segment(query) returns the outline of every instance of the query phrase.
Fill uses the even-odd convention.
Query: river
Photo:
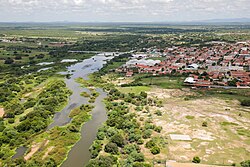
[[[88,104],[88,98],[86,98],[80,95],[80,93],[84,91],[89,92],[89,90],[85,88],[81,87],[81,85],[75,81],[77,78],[81,77],[85,79],[88,79],[88,75],[101,69],[106,62],[106,60],[112,59],[112,57],[111,56],[107,57],[102,54],[98,54],[98,55],[91,57],[93,58],[86,59],[79,63],[72,65],[67,68],[68,72],[63,72],[60,74],[66,74],[70,73],[71,75],[70,79],[65,79],[65,82],[68,88],[73,92],[71,96],[70,97],[68,104],[62,111],[55,114],[53,123],[47,127],[50,129],[56,126],[62,126],[70,122],[71,120],[68,116],[71,110],[74,108],[78,107],[83,104]],[[101,96],[104,92],[100,91]]]
[[[69,123],[72,120],[68,117],[71,110],[83,104],[89,104],[88,101],[89,99],[81,96],[80,93],[84,91],[91,92],[87,88],[83,88],[80,84],[75,81],[77,78],[81,77],[88,80],[88,75],[101,69],[108,59],[109,61],[114,56],[108,56],[108,57],[104,54],[99,54],[91,58],[83,60],[83,61],[70,66],[67,68],[67,72],[63,72],[60,74],[71,74],[71,77],[69,79],[65,79],[65,82],[68,88],[72,91],[72,95],[70,96],[69,101],[66,107],[60,112],[56,113],[53,119],[53,123],[48,126],[47,130],[51,129],[56,126],[63,126]],[[99,98],[98,96],[94,104],[95,108],[91,111],[92,119],[83,125],[81,129],[81,139],[73,146],[68,155],[67,159],[63,162],[62,167],[82,167],[87,164],[90,159],[90,155],[89,148],[95,139],[98,129],[106,120],[107,118],[105,107],[103,100],[106,96],[106,93],[102,89],[98,88],[96,89],[100,94]],[[15,158],[19,157],[24,155],[24,148],[20,147],[17,151]]]

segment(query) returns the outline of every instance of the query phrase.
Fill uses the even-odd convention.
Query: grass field
[[[162,61],[166,59],[166,57],[149,57],[151,58],[147,58],[147,60],[158,60]]]
[[[157,77],[143,78],[138,81],[140,83],[142,83],[148,85],[152,85],[165,89],[178,89],[183,88],[183,87],[182,83],[183,85],[184,78],[182,77],[171,77],[164,76],[160,77]]]
[[[145,92],[150,90],[150,87],[146,86],[137,86],[133,87],[120,87],[117,89],[123,93],[131,93],[140,94],[141,92]]]

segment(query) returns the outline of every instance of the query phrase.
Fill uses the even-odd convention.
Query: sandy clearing
[[[216,139],[211,132],[207,132],[206,130],[203,130],[199,129],[194,131],[193,132],[191,136],[193,138],[194,138],[207,141],[212,141]]]
[[[0,108],[0,117],[3,117],[5,112],[4,113],[4,108]]]
[[[32,144],[31,151],[25,156],[24,157],[24,158],[26,161],[30,159],[33,155],[34,154],[38,151],[41,146],[42,143],[37,143],[33,145]]]
[[[199,164],[189,163],[185,163],[171,162],[167,162],[166,165],[168,167],[227,167],[225,166],[219,166],[211,165]]]
[[[49,147],[42,158],[44,160],[48,155],[48,154],[56,147],[52,146],[50,147]]]
[[[149,97],[153,97],[158,99],[162,99],[164,107],[160,108],[150,106],[150,114],[152,115],[153,123],[158,126],[162,126],[162,130],[161,135],[167,137],[172,133],[188,135],[193,139],[193,141],[184,143],[182,142],[169,140],[168,153],[163,156],[163,159],[168,158],[181,162],[190,162],[194,156],[198,156],[202,158],[203,162],[214,164],[221,164],[225,162],[217,161],[217,157],[219,153],[229,156],[224,158],[226,163],[231,164],[234,162],[238,163],[242,160],[246,158],[250,147],[246,142],[248,139],[246,136],[238,135],[237,129],[240,127],[245,127],[245,129],[250,129],[249,125],[250,119],[250,109],[241,106],[237,100],[226,100],[214,97],[206,98],[202,98],[186,100],[181,96],[188,92],[181,90],[164,90],[153,88],[148,93]],[[154,112],[158,110],[162,111],[163,115],[158,117]],[[223,122],[234,123],[239,125],[222,125]],[[208,127],[202,127],[203,122],[208,122]],[[149,115],[140,112],[140,116],[145,117]],[[240,150],[239,154],[233,153]],[[150,157],[150,152],[146,154]],[[141,152],[148,152],[144,150]],[[230,142],[230,145],[226,144]]]
[[[155,88],[152,90],[147,92],[149,96],[154,97],[156,97],[162,99],[166,99],[175,97],[179,97],[190,96],[195,95],[195,93],[190,91],[189,89],[182,89],[184,90],[176,89],[165,89]]]

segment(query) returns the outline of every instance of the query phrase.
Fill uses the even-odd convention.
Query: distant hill
[[[216,23],[231,23],[229,22],[236,23],[241,23],[242,22],[243,23],[250,22],[250,18],[232,18],[230,19],[213,19],[207,20],[197,21],[198,22]]]

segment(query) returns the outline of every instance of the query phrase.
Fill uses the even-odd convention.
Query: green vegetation
[[[241,103],[242,106],[250,106],[250,100],[248,99],[244,99],[246,100],[242,100]]]
[[[56,79],[58,80],[53,80],[45,85],[44,89],[39,92],[35,98],[29,98],[23,103],[20,102],[18,98],[27,91],[21,90],[19,92],[12,96],[12,99],[7,98],[9,97],[4,98],[3,106],[4,105],[6,109],[5,116],[4,126],[2,126],[0,134],[1,148],[0,152],[4,155],[1,159],[5,162],[10,162],[11,158],[14,154],[14,150],[21,145],[30,143],[28,141],[31,136],[35,136],[44,130],[51,123],[53,115],[61,109],[66,103],[71,92],[66,88],[66,84],[62,80]],[[16,81],[23,82],[23,79],[19,78],[19,80],[13,80]]]
[[[223,126],[228,126],[232,125],[233,126],[237,126],[238,124],[237,123],[229,122],[221,122],[220,124]]]
[[[242,162],[239,164],[243,167],[250,167],[250,160],[247,160]]]
[[[162,116],[162,112],[159,110],[158,110],[154,113],[158,116]]]
[[[186,119],[190,119],[191,120],[195,118],[196,117],[188,115],[187,114]]]
[[[108,92],[108,96],[105,101],[108,115],[108,118],[103,127],[99,128],[96,139],[90,148],[91,155],[92,159],[87,166],[93,166],[93,164],[100,164],[100,157],[104,157],[108,158],[107,155],[116,158],[113,164],[117,164],[119,163],[123,166],[139,166],[141,165],[146,166],[150,166],[150,164],[147,164],[144,156],[140,149],[139,145],[144,144],[144,140],[151,140],[155,143],[155,147],[147,148],[152,152],[152,156],[160,153],[161,148],[164,148],[165,144],[166,144],[164,139],[160,137],[155,137],[157,133],[161,133],[162,127],[156,126],[149,120],[140,120],[140,123],[136,118],[136,113],[130,111],[129,105],[135,105],[135,111],[141,111],[149,105],[153,106],[161,104],[157,99],[148,98],[147,93],[144,92],[150,89],[144,86],[128,87],[123,87],[115,88],[114,85],[108,84],[99,79],[97,79],[104,71],[109,70],[109,62],[105,67],[98,72],[92,75],[90,80],[86,81],[81,81],[84,85],[91,86],[101,86]]]
[[[84,123],[88,121],[91,117],[92,116],[88,113],[93,109],[93,106],[87,105],[83,105],[78,108],[72,110],[70,114],[72,121],[68,124],[66,126],[60,127],[56,127],[50,130],[33,137],[34,138],[28,138],[28,143],[39,143],[43,142],[43,143],[47,141],[49,143],[46,145],[44,144],[40,145],[39,151],[40,149],[40,151],[33,155],[29,161],[22,161],[20,162],[16,160],[8,163],[12,166],[18,165],[29,166],[46,166],[46,163],[48,163],[52,161],[55,166],[58,166],[63,162],[71,148],[80,138],[81,137],[80,130],[80,129]],[[45,153],[49,148],[53,148],[50,153],[49,156],[44,157]]]
[[[193,158],[192,162],[195,163],[200,163],[201,162],[200,158],[196,156],[196,157]]]
[[[206,121],[202,123],[202,127],[208,127],[208,123]]]
[[[82,92],[81,95],[82,96],[87,98],[91,96],[86,92]]]
[[[219,89],[213,88],[215,89],[205,90],[197,90],[196,92],[200,93],[198,94],[199,98],[201,96],[214,97],[227,99],[232,100],[239,100],[242,104],[242,102],[244,103],[249,101],[250,90],[248,89]],[[243,102],[244,101],[246,102]]]
[[[157,86],[164,89],[178,89],[183,88],[183,82],[185,78],[181,76],[158,76],[142,75],[143,76],[137,75],[139,76],[135,76],[135,81],[128,85],[134,86],[132,85],[138,85],[153,86]]]
[[[250,130],[243,128],[238,128],[237,131],[238,134],[243,136],[250,137]]]
[[[94,107],[90,105],[83,105],[72,110],[69,116],[72,120],[67,125],[44,131],[52,121],[53,115],[64,107],[71,93],[57,73],[73,63],[60,63],[64,59],[73,59],[82,60],[90,57],[96,53],[90,51],[99,51],[126,52],[133,51],[146,52],[146,48],[165,48],[175,46],[196,46],[200,47],[212,45],[206,42],[218,41],[234,42],[238,41],[249,40],[249,26],[180,26],[158,25],[127,25],[105,26],[67,25],[59,26],[53,25],[13,24],[0,25],[0,106],[4,108],[4,117],[0,119],[0,165],[7,166],[59,166],[65,159],[70,149],[80,138],[80,127],[91,118],[89,113]],[[108,167],[114,165],[140,167],[151,167],[150,158],[145,156],[140,148],[144,146],[152,158],[165,152],[165,139],[161,137],[162,127],[154,124],[150,118],[157,116],[159,118],[164,117],[164,113],[159,110],[150,112],[149,107],[163,107],[163,102],[156,98],[148,97],[146,92],[150,90],[151,85],[166,89],[178,89],[183,88],[182,84],[185,77],[176,74],[163,76],[135,75],[132,83],[122,85],[117,87],[102,80],[102,76],[113,73],[115,69],[128,61],[131,56],[130,52],[118,56],[109,61],[99,72],[89,76],[91,80],[76,79],[80,83],[91,90],[90,93],[82,92],[81,95],[89,99],[89,103],[94,103],[99,94],[95,88],[101,87],[109,93],[105,101],[108,114],[108,119],[98,131],[96,139],[90,148],[92,159],[87,166],[92,167],[99,166]],[[230,90],[213,89],[211,90],[198,90],[199,95],[186,97],[187,100],[203,96],[216,97],[239,100],[242,106],[249,106],[249,90],[230,89]],[[30,148],[37,144],[40,149],[28,161],[24,161],[23,157],[16,159],[11,159],[17,147],[26,146]],[[221,121],[220,126],[234,126],[237,133],[243,137],[249,138],[249,130],[242,127],[235,123]],[[43,62],[52,62],[55,64],[41,65],[36,65]],[[166,57],[155,57],[149,59],[164,60]],[[193,162],[200,163],[199,157],[194,157]],[[185,116],[189,121],[194,120],[194,116]],[[244,167],[248,165],[248,160],[240,164]],[[46,71],[37,72],[43,68],[52,68]],[[208,122],[203,122],[201,126],[208,127]],[[147,116],[143,117],[137,113],[142,113]],[[86,52],[71,52],[69,51],[88,51]],[[229,83],[234,86],[235,81]],[[65,76],[70,79],[70,74]],[[159,51],[163,53],[164,49]]]
[[[141,93],[141,92],[145,92],[150,90],[150,87],[146,86],[137,86],[133,87],[121,87],[120,86],[119,91],[121,91],[121,92],[126,94],[127,93],[133,93],[137,95]]]

